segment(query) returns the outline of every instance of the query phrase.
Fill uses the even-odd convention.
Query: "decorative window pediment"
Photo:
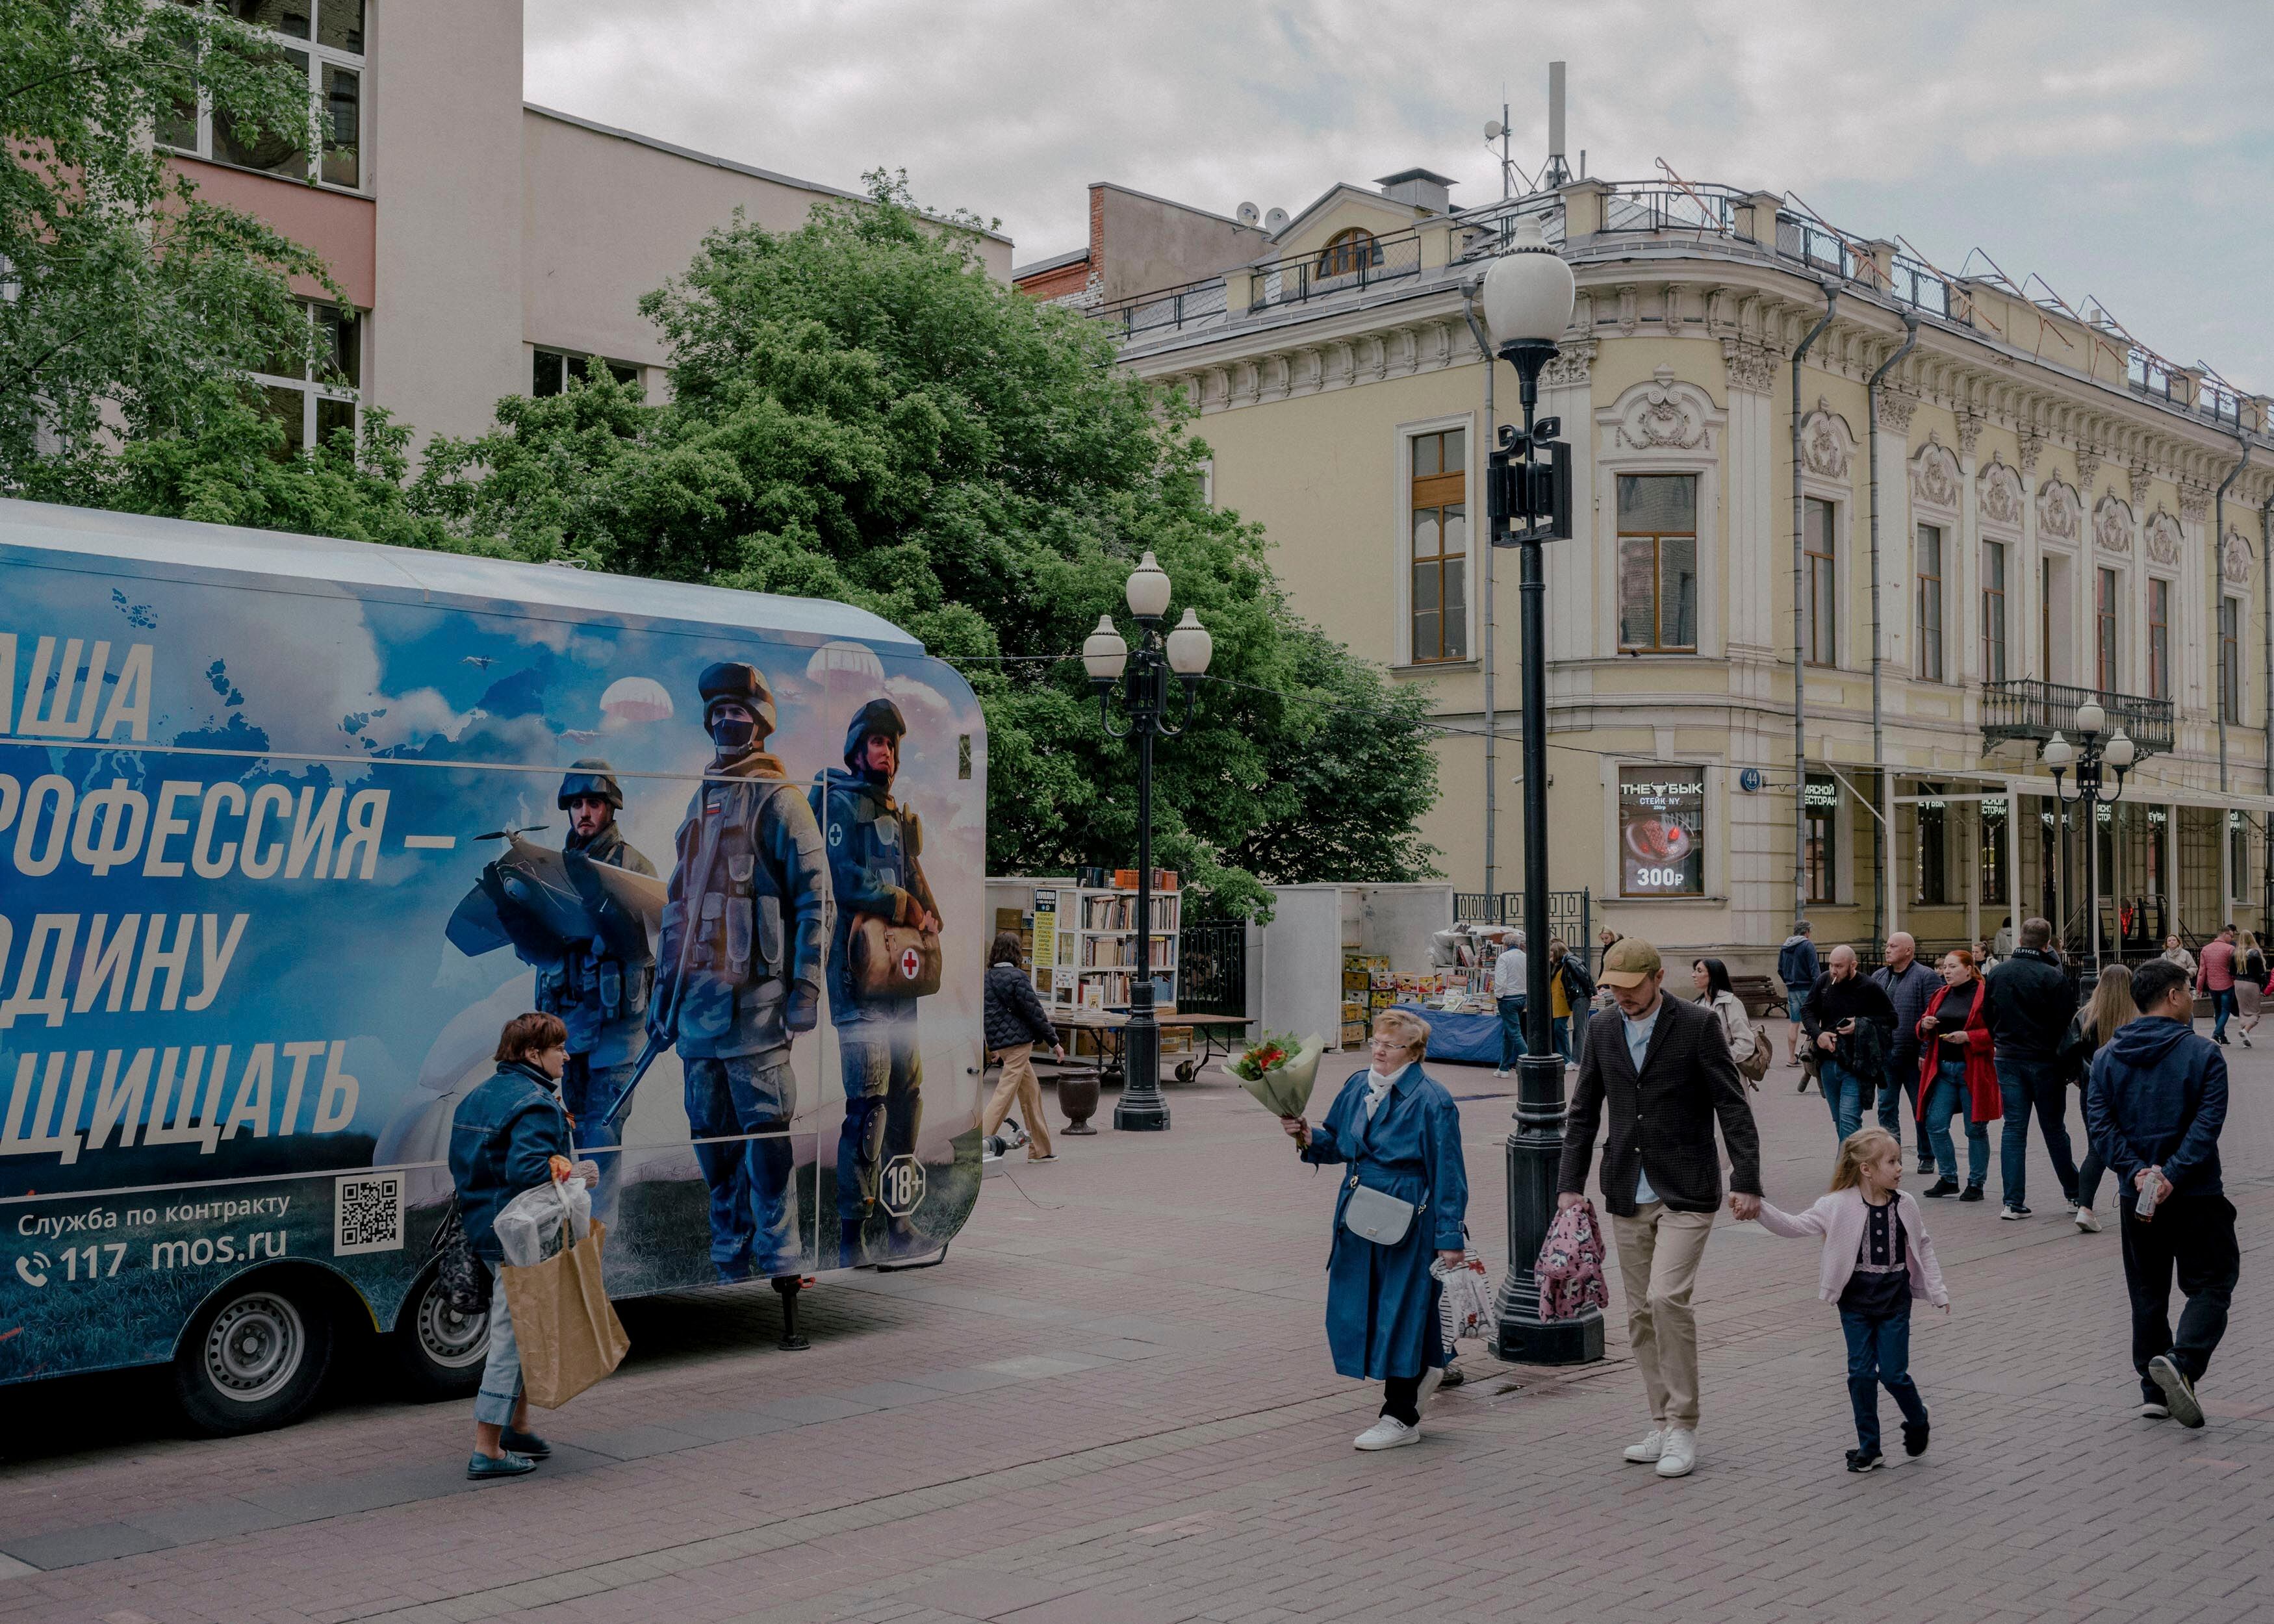
[[[2129,505],[2112,493],[2103,497],[2096,506],[2094,518],[2094,535],[2097,546],[2105,551],[2127,553],[2132,550],[2135,515]]]
[[[2014,469],[1994,455],[1992,462],[1983,468],[1977,477],[1978,504],[1981,521],[1985,527],[2017,531],[2023,521],[2025,493],[2021,477]]]
[[[1826,398],[1820,395],[1816,410],[1803,420],[1800,437],[1803,462],[1809,470],[1828,479],[1845,480],[1849,476],[1856,439],[1843,417],[1832,411]]]
[[[1910,492],[1915,506],[1954,512],[1959,504],[1962,485],[1956,456],[1939,443],[1939,437],[1931,432],[1928,442],[1912,457],[1910,467]]]
[[[2080,538],[2082,529],[2082,504],[2076,490],[2056,477],[2051,477],[2040,487],[2037,500],[2039,537],[2048,541],[2074,543]]]
[[[2148,521],[2145,535],[2145,551],[2151,562],[2167,565],[2178,564],[2181,554],[2183,537],[2180,523],[2168,510],[2159,507]]]
[[[1630,387],[1603,415],[1613,424],[1611,446],[1615,450],[1652,451],[1677,450],[1711,454],[1716,450],[1714,436],[1725,419],[1708,395],[1696,386],[1677,381],[1671,368],[1658,367],[1652,381]]]

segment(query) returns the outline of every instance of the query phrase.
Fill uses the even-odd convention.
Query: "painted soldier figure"
[[[835,1169],[842,1260],[848,1265],[864,1260],[863,1227],[879,1209],[879,1169],[899,1157],[915,1155],[922,1121],[922,1071],[915,991],[918,949],[902,945],[895,955],[910,968],[863,977],[867,953],[855,948],[855,937],[865,930],[883,944],[882,926],[930,935],[934,959],[940,922],[936,902],[919,863],[922,831],[915,814],[895,803],[891,793],[907,728],[897,705],[881,696],[866,703],[847,726],[843,768],[818,774],[809,793],[825,835],[836,905],[828,983],[832,1023],[839,1036],[847,1104]],[[915,1233],[903,1217],[891,1220],[895,1250],[905,1252],[916,1244]]]
[[[561,1101],[576,1121],[576,1144],[580,1151],[621,1145],[621,1128],[605,1115],[631,1079],[642,1044],[653,977],[653,957],[644,918],[598,888],[579,885],[593,924],[591,936],[566,941],[557,959],[537,965],[536,1008],[561,1018],[568,1031],[568,1060],[561,1079]],[[560,786],[555,803],[570,816],[570,832],[564,845],[572,880],[579,876],[579,861],[603,864],[652,878],[656,871],[647,858],[626,841],[616,822],[624,799],[609,762],[588,758],[574,763]],[[599,1156],[601,1180],[594,1198],[594,1215],[614,1226],[621,1156]]]
[[[794,1277],[803,1272],[792,1177],[795,1086],[789,1062],[793,1037],[817,1025],[826,937],[827,876],[819,828],[779,759],[761,747],[777,725],[773,697],[763,674],[748,664],[727,661],[704,670],[698,686],[716,755],[676,836],[677,860],[665,906],[650,1034],[676,1046],[682,1058],[689,1121],[711,1196],[712,1258],[721,1280]]]

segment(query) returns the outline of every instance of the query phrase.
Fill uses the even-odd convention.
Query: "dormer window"
[[[1318,264],[1318,274],[1324,279],[1355,274],[1362,269],[1378,267],[1383,263],[1382,251],[1374,234],[1361,228],[1351,228],[1336,234],[1322,250]]]

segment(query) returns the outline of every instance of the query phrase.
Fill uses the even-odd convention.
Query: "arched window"
[[[1351,228],[1337,233],[1323,249],[1318,265],[1318,274],[1323,278],[1355,274],[1362,269],[1379,266],[1382,262],[1382,252],[1373,234],[1360,228]]]

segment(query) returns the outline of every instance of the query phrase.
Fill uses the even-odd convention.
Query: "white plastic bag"
[[[562,1250],[564,1222],[575,1241],[582,1241],[589,1233],[591,1223],[590,1193],[580,1177],[551,1183],[521,1192],[501,1210],[493,1227],[506,1264],[523,1267],[540,1263]]]
[[[1464,1336],[1490,1340],[1495,1333],[1493,1291],[1486,1263],[1472,1250],[1457,1264],[1432,1262],[1431,1272],[1443,1288],[1440,1302],[1441,1330],[1449,1351]]]

